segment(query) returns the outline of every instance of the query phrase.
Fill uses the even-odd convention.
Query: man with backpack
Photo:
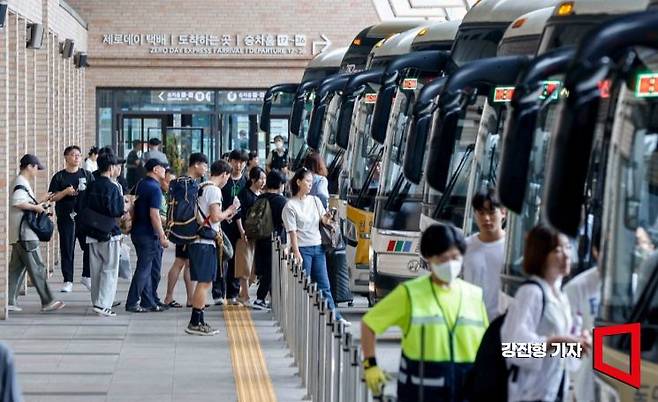
[[[237,196],[247,184],[247,180],[243,173],[248,158],[248,154],[245,150],[232,150],[229,156],[229,163],[232,169],[230,176],[226,184],[222,189],[222,196],[224,203],[224,209],[228,208],[234,201]],[[239,304],[237,298],[240,288],[240,282],[235,276],[235,259],[231,258],[226,261],[225,275],[218,275],[213,284],[212,296],[216,305],[223,305],[225,301],[233,305]],[[234,250],[235,250],[240,234],[236,222],[229,219],[222,222],[222,229],[228,238]]]
[[[183,306],[173,299],[173,293],[181,271],[184,270],[184,278],[187,295],[187,307],[192,307],[192,299],[194,291],[194,286],[189,273],[189,263],[188,246],[182,239],[178,240],[175,237],[181,222],[185,222],[195,215],[195,204],[188,202],[197,197],[198,186],[191,183],[198,184],[208,172],[208,159],[203,153],[192,153],[189,158],[187,175],[182,176],[172,181],[169,187],[169,196],[171,205],[167,215],[167,221],[170,239],[175,243],[175,259],[167,276],[167,292],[164,301],[170,308],[179,308]],[[191,209],[187,215],[180,211],[186,201]],[[182,216],[177,216],[177,212]]]
[[[49,192],[53,193],[51,199],[55,203],[55,211],[57,218],[57,226],[59,234],[60,262],[64,283],[61,292],[71,292],[73,288],[75,244],[76,236],[83,253],[83,270],[80,282],[89,290],[91,289],[88,247],[82,234],[76,232],[74,207],[78,195],[86,189],[93,179],[91,172],[80,168],[81,152],[79,146],[73,145],[64,149],[65,168],[54,175],[49,186]]]
[[[211,287],[217,273],[218,265],[218,253],[222,253],[222,247],[217,243],[221,236],[221,222],[234,216],[238,208],[233,204],[222,210],[222,189],[229,179],[231,168],[227,161],[220,160],[213,163],[211,167],[211,176],[208,182],[203,183],[199,188],[197,222],[199,226],[197,231],[198,237],[189,247],[189,258],[191,279],[197,282],[193,299],[193,308],[190,321],[185,331],[189,334],[206,336],[214,335],[219,332],[204,321],[204,309],[208,291]]]
[[[163,227],[159,212],[162,200],[162,195],[160,183],[164,178],[168,165],[158,159],[150,159],[145,165],[146,177],[138,182],[135,187],[135,199],[131,234],[131,238],[137,254],[137,263],[128,294],[126,305],[126,311],[139,313],[149,311],[160,312],[168,308],[159,299],[157,295],[157,288],[160,278],[161,265],[163,248],[167,248],[169,243]]]
[[[273,232],[285,242],[285,231],[282,218],[282,213],[287,200],[282,194],[286,179],[280,171],[272,170],[267,174],[264,191],[258,198],[245,218],[244,226],[247,237],[256,239],[255,252],[255,265],[256,275],[260,277],[257,293],[257,299],[251,306],[256,309],[269,309],[265,299],[270,291],[272,274],[272,243],[271,236]]]
[[[27,273],[41,300],[42,311],[53,311],[63,308],[65,303],[54,299],[46,281],[47,277],[46,268],[41,257],[39,238],[26,222],[25,215],[27,211],[39,214],[43,214],[47,212],[43,204],[50,199],[51,194],[41,197],[38,202],[30,184],[44,167],[35,155],[27,154],[20,159],[20,174],[16,177],[13,187],[13,192],[10,199],[11,208],[9,214],[8,239],[13,248],[8,268],[8,311],[21,311],[17,304],[17,297],[20,285],[24,280]]]
[[[375,351],[375,335],[383,333],[392,325],[403,329],[402,352],[396,397],[399,402],[460,402],[464,400],[466,376],[474,361],[483,335],[488,325],[487,315],[481,289],[458,278],[462,265],[462,258],[466,246],[461,232],[451,226],[437,224],[429,227],[423,232],[420,242],[420,252],[432,273],[405,282],[380,301],[362,318],[361,343],[365,360],[363,361],[365,381],[374,395],[381,395],[388,376],[377,366]]]

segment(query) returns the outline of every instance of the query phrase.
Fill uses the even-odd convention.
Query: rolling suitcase
[[[346,302],[351,304],[353,301],[353,296],[350,290],[349,272],[348,270],[345,249],[344,247],[326,254],[328,274],[332,296],[336,304]]]

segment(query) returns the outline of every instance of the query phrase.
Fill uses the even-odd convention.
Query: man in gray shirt
[[[148,142],[148,146],[149,150],[144,154],[144,163],[151,159],[157,159],[166,164],[169,164],[169,162],[166,155],[162,152],[160,150],[161,141],[157,138],[151,138]]]

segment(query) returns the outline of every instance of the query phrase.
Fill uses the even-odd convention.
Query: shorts
[[[175,256],[176,258],[185,259],[189,259],[189,255],[188,250],[190,245],[184,244],[186,245],[176,245],[175,248]]]
[[[214,245],[199,243],[194,243],[188,246],[190,276],[192,281],[196,281],[204,283],[209,283],[214,281],[217,273],[217,258],[216,249]]]

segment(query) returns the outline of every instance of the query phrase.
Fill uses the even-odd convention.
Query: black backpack
[[[199,184],[195,179],[187,176],[182,176],[170,182],[169,193],[169,204],[167,214],[166,230],[170,241],[175,244],[180,245],[190,244],[198,238],[198,231],[199,227],[196,217],[197,203],[200,189]]]
[[[272,213],[270,204],[267,198],[262,197],[256,200],[256,201],[248,211],[243,223],[245,233],[247,238],[256,240],[270,238],[274,229]]]
[[[36,235],[40,242],[47,242],[51,240],[54,230],[54,225],[47,212],[37,213],[34,211],[23,211],[23,215],[19,227],[19,241],[22,241],[21,234],[22,230],[21,229],[24,222],[26,222],[28,226]],[[39,202],[33,197],[25,186],[21,185],[16,185],[12,191],[22,190],[26,192],[36,206]]]
[[[505,359],[502,354],[501,331],[507,312],[492,321],[486,330],[481,341],[474,363],[467,377],[465,389],[467,394],[467,401],[472,402],[507,402],[508,398],[508,378],[510,374],[515,368],[508,369]],[[542,306],[541,315],[543,315],[546,303],[545,296],[542,286],[536,281],[532,280],[526,280],[522,285],[529,284],[533,284],[539,287],[542,292]]]

